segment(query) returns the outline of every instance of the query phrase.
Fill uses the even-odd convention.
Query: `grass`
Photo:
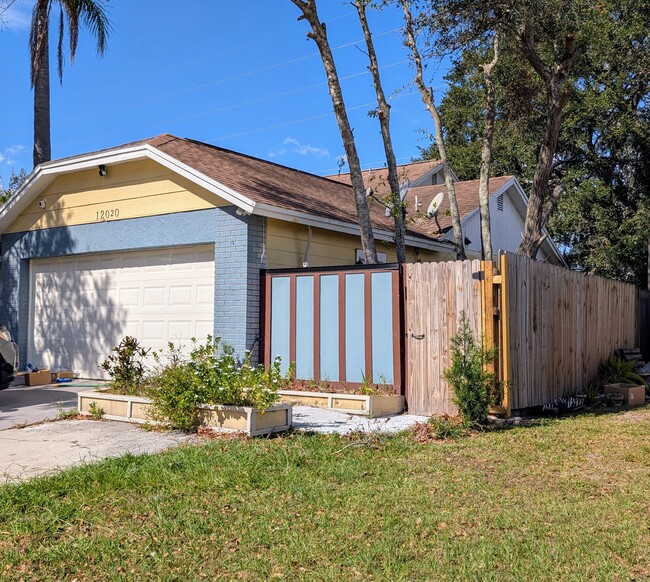
[[[297,435],[271,439],[217,439],[154,456],[128,456],[66,471],[58,475],[0,489],[0,575],[3,580],[102,580],[135,579],[178,580],[252,580],[275,579],[308,580],[565,580],[644,579],[650,576],[650,407],[631,412],[553,420],[534,426],[479,434],[453,441],[419,443],[407,435],[369,439],[369,445],[348,446],[354,439],[331,436]]]

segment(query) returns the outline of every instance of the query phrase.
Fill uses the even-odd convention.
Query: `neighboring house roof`
[[[439,171],[443,168],[441,160],[425,160],[427,161],[414,162],[397,166],[399,183],[407,180],[414,186],[419,184],[425,176]],[[379,195],[384,194],[389,192],[388,178],[388,168],[385,168],[363,170],[364,183],[366,187],[371,187]],[[351,185],[351,177],[350,173],[334,174],[325,177],[335,181],[346,184]]]
[[[333,179],[318,176],[208,144],[166,134],[116,147],[44,163],[36,168],[21,187],[0,211],[0,234],[57,176],[103,164],[110,165],[148,158],[158,162],[249,213],[351,233],[359,234],[353,192],[342,175]],[[451,228],[447,195],[438,213],[442,232],[438,234],[435,222],[424,217],[428,204],[437,192],[447,192],[443,185],[412,187],[407,194],[407,245],[449,251],[450,243],[443,234]],[[393,218],[385,216],[385,207],[380,203],[370,198],[371,217],[376,238],[392,241],[394,226]],[[478,181],[455,183],[461,218],[471,214],[478,208]],[[418,178],[439,170],[441,164],[435,160],[401,166],[402,175],[417,185]],[[499,177],[490,180],[490,193],[494,194],[509,182],[517,182],[513,177]],[[379,185],[386,170],[372,170],[373,181]],[[414,199],[418,196],[418,210]]]

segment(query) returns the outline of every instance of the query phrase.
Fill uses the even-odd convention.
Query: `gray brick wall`
[[[242,356],[246,350],[251,350],[251,356],[254,363],[258,361],[259,349],[260,269],[265,268],[264,245],[265,218],[257,216],[238,216],[234,210],[230,208],[221,215],[217,228],[221,231],[215,249],[215,334],[234,347],[236,352]]]

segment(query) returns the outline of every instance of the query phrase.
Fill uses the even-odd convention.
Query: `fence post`
[[[482,339],[483,349],[490,351],[494,350],[498,344],[495,340],[495,332],[494,319],[495,313],[494,308],[495,286],[498,282],[495,280],[494,265],[492,261],[481,261],[480,266],[482,272],[481,283],[481,291]],[[494,374],[496,369],[494,360],[485,364],[485,370],[490,373]],[[505,409],[501,406],[491,406],[491,411],[496,414],[501,414],[505,413]]]
[[[500,297],[501,304],[500,307],[501,327],[500,348],[502,356],[502,367],[503,397],[502,405],[506,410],[507,417],[511,417],[512,406],[511,393],[511,389],[509,329],[508,280],[507,255],[503,253],[500,257],[501,290]]]

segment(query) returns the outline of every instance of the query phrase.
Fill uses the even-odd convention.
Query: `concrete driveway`
[[[55,418],[62,411],[76,409],[77,405],[77,393],[84,390],[89,390],[88,382],[81,382],[47,386],[28,387],[19,380],[10,387],[0,392],[0,431],[17,426],[22,426]]]
[[[59,385],[28,387],[19,382],[0,392],[0,484],[20,481],[34,477],[49,474],[66,467],[130,453],[135,454],[153,453],[197,439],[193,436],[172,432],[145,432],[140,426],[117,422],[81,420],[42,423],[57,418],[61,411],[77,409],[77,392],[92,389],[89,385],[95,383],[82,381]]]
[[[57,418],[61,411],[76,409],[78,392],[90,389],[89,381],[58,385],[31,387],[16,385],[0,392],[0,484],[21,481],[38,476],[50,474],[67,467],[125,454],[152,454],[183,443],[201,442],[201,437],[174,432],[149,432],[136,425],[123,422],[82,420],[43,422]],[[369,419],[311,407],[295,406],[293,412],[294,428],[313,432],[343,434],[356,431],[384,433],[396,432],[427,419],[417,416],[403,415],[386,418]]]
[[[63,468],[127,454],[152,454],[185,443],[199,440],[196,436],[175,432],[145,432],[140,426],[121,422],[84,420],[72,420],[33,425],[25,428],[0,431],[0,484],[22,481],[33,477],[51,474]]]

